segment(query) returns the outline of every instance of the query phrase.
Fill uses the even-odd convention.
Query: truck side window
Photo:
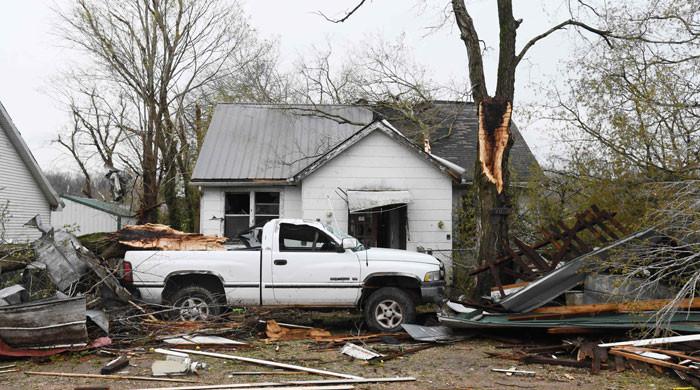
[[[296,225],[280,223],[279,243],[280,251],[293,251],[316,252],[335,252],[337,249],[337,244],[323,232],[316,228],[306,225]]]

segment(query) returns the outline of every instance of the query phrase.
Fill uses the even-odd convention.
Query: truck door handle
[[[277,259],[273,261],[274,266],[275,265],[285,265],[287,264],[287,260],[285,259]]]

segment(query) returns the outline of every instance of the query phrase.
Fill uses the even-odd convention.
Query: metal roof
[[[192,175],[192,182],[221,181],[242,181],[288,179],[365,126],[373,121],[373,113],[364,107],[345,105],[295,105],[219,104],[216,108]]]
[[[55,191],[43,173],[27,145],[24,141],[19,131],[14,124],[11,118],[0,101],[0,126],[5,132],[8,138],[34,179],[52,208],[55,209],[62,205],[57,193]]]
[[[107,213],[118,216],[127,217],[131,217],[135,214],[126,207],[120,204],[109,202],[102,201],[92,198],[87,198],[64,194],[60,196],[60,197]]]

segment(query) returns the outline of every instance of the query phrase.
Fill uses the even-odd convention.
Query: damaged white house
[[[422,111],[423,123],[431,123],[430,141],[426,143],[418,126],[387,110],[381,113],[361,105],[301,105],[219,104],[216,108],[193,173],[192,183],[202,189],[200,224],[201,233],[225,236],[235,240],[240,232],[278,217],[318,220],[354,236],[369,246],[415,250],[424,249],[441,250],[439,257],[449,262],[452,246],[454,209],[471,181],[476,154],[476,112],[472,103],[436,101]],[[514,177],[524,180],[537,162],[517,129],[513,126],[514,145],[511,151],[511,169]]]
[[[44,224],[50,224],[52,210],[61,210],[62,202],[44,175],[27,145],[2,104],[0,102],[0,241],[13,242],[29,241],[37,238],[42,234],[35,228],[24,225],[36,215],[40,215]]]

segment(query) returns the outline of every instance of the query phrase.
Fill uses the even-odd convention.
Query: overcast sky
[[[279,40],[283,60],[290,64],[314,44],[324,46],[328,41],[337,52],[378,35],[390,41],[405,33],[405,40],[417,60],[430,68],[434,79],[440,81],[466,79],[466,56],[463,44],[452,22],[436,32],[430,27],[440,23],[440,15],[449,2],[444,0],[371,0],[344,24],[328,23],[315,12],[320,11],[335,17],[354,6],[357,0],[294,0],[249,0],[241,2],[251,21],[262,37]],[[0,99],[44,170],[73,168],[72,163],[51,141],[68,122],[67,112],[52,96],[52,81],[61,71],[83,60],[80,54],[67,48],[56,34],[57,19],[48,0],[4,1],[0,21]],[[530,102],[539,97],[532,86],[544,83],[561,83],[562,61],[573,49],[570,38],[572,33],[562,32],[537,45],[529,52],[528,61],[522,64],[517,73],[516,105]],[[562,2],[549,0],[515,0],[515,16],[525,19],[518,32],[520,46],[528,39],[567,18],[567,11]],[[492,0],[473,0],[467,2],[481,38],[492,48],[485,62],[488,83],[492,92],[497,57],[496,40],[498,35],[495,5]],[[541,128],[536,124],[525,127],[523,134],[541,162],[551,149]],[[70,0],[56,0],[59,5],[67,4]],[[517,116],[513,119],[523,127]]]

